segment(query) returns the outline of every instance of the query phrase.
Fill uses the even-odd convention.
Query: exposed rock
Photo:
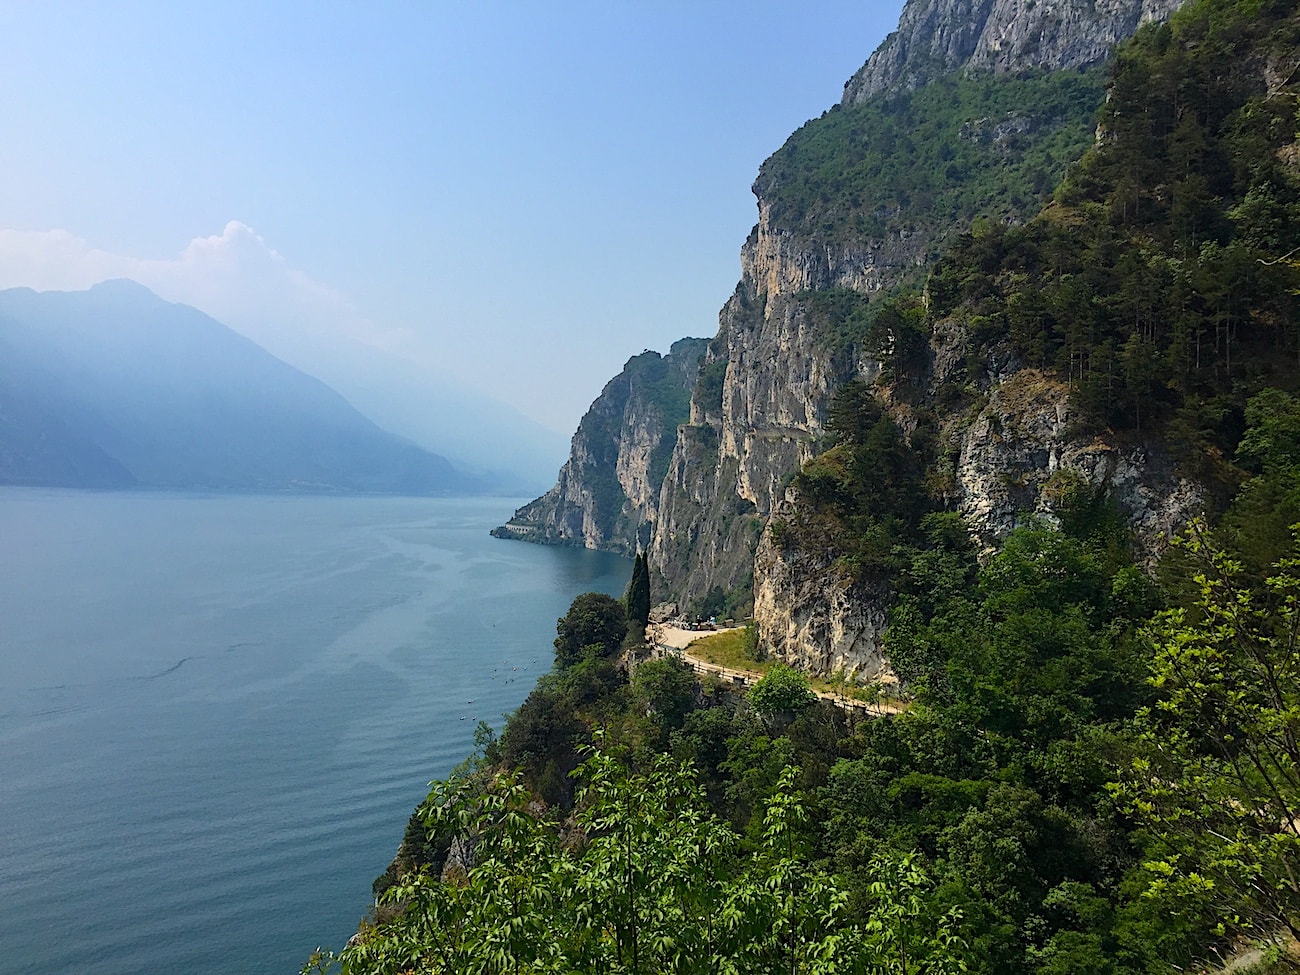
[[[768,290],[766,259],[758,248],[747,246],[744,256],[745,275],[737,292],[722,311],[720,333],[711,347],[710,357],[727,360],[719,411],[693,410],[693,415],[706,416],[712,421],[681,428],[663,486],[649,554],[670,592],[694,601],[716,586],[726,591],[748,585],[760,528],[782,496],[790,475],[812,456],[823,431],[823,409],[831,390],[859,372],[859,365],[820,341],[806,303],[797,296],[814,278],[780,275],[775,292]]]
[[[857,585],[834,568],[834,553],[812,553],[795,548],[784,550],[771,531],[765,532],[755,556],[754,620],[767,653],[795,667],[817,674],[843,673],[846,678],[867,682],[889,677],[889,669],[879,646],[886,622],[886,592]]]
[[[688,418],[690,398],[708,339],[683,339],[673,344],[667,357],[648,351],[629,360],[620,374],[608,383],[582,420],[572,442],[570,457],[560,472],[556,486],[540,498],[518,510],[510,521],[492,532],[495,536],[552,544],[566,544],[632,555],[646,540],[645,527],[655,519],[660,488],[678,425]]]
[[[991,549],[1028,516],[1053,520],[1066,492],[1104,490],[1126,516],[1140,552],[1151,559],[1160,553],[1168,537],[1204,508],[1204,491],[1193,481],[1180,475],[1157,445],[1122,443],[1112,436],[1076,432],[1079,425],[1071,413],[1067,386],[1060,380],[1029,368],[1014,373],[991,389],[987,404],[957,436],[960,456],[956,471],[958,507],[984,548]]]
[[[1179,7],[1181,0],[909,0],[902,12],[898,28],[845,85],[842,103],[850,106],[891,91],[914,89],[940,76],[958,69],[1004,73],[1034,69],[1085,69],[1105,60],[1116,43],[1129,36],[1144,22],[1163,19]]]
[[[477,838],[472,835],[457,835],[452,837],[447,855],[441,870],[440,879],[447,883],[461,883],[475,864],[475,852],[477,845]]]

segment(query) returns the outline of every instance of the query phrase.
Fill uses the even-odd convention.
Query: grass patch
[[[696,641],[687,648],[687,652],[697,658],[712,664],[730,669],[764,675],[772,665],[771,661],[756,662],[745,654],[745,627],[740,627],[735,629],[711,634]]]

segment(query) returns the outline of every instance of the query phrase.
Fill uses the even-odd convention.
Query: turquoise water
[[[580,591],[622,592],[631,564],[609,555],[496,540],[486,534],[517,506],[508,500],[209,497],[0,489],[0,971],[9,975],[155,973],[294,973],[317,944],[341,947],[370,903],[370,883],[393,855],[408,817],[432,778],[444,775],[467,754],[477,718],[498,725],[549,665],[555,621]]]

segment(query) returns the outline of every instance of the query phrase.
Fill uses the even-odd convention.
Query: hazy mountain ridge
[[[444,460],[376,427],[329,387],[286,364],[196,309],[163,301],[134,282],[119,280],[101,284],[85,292],[36,292],[22,288],[0,293],[0,340],[7,352],[0,374],[0,482],[51,486],[443,494],[474,491],[480,486]]]

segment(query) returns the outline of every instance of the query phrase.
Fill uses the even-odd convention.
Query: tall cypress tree
[[[650,607],[650,579],[647,560],[644,553],[640,552],[636,555],[633,571],[625,596],[625,602],[629,623],[634,623],[644,627],[648,622]]]

